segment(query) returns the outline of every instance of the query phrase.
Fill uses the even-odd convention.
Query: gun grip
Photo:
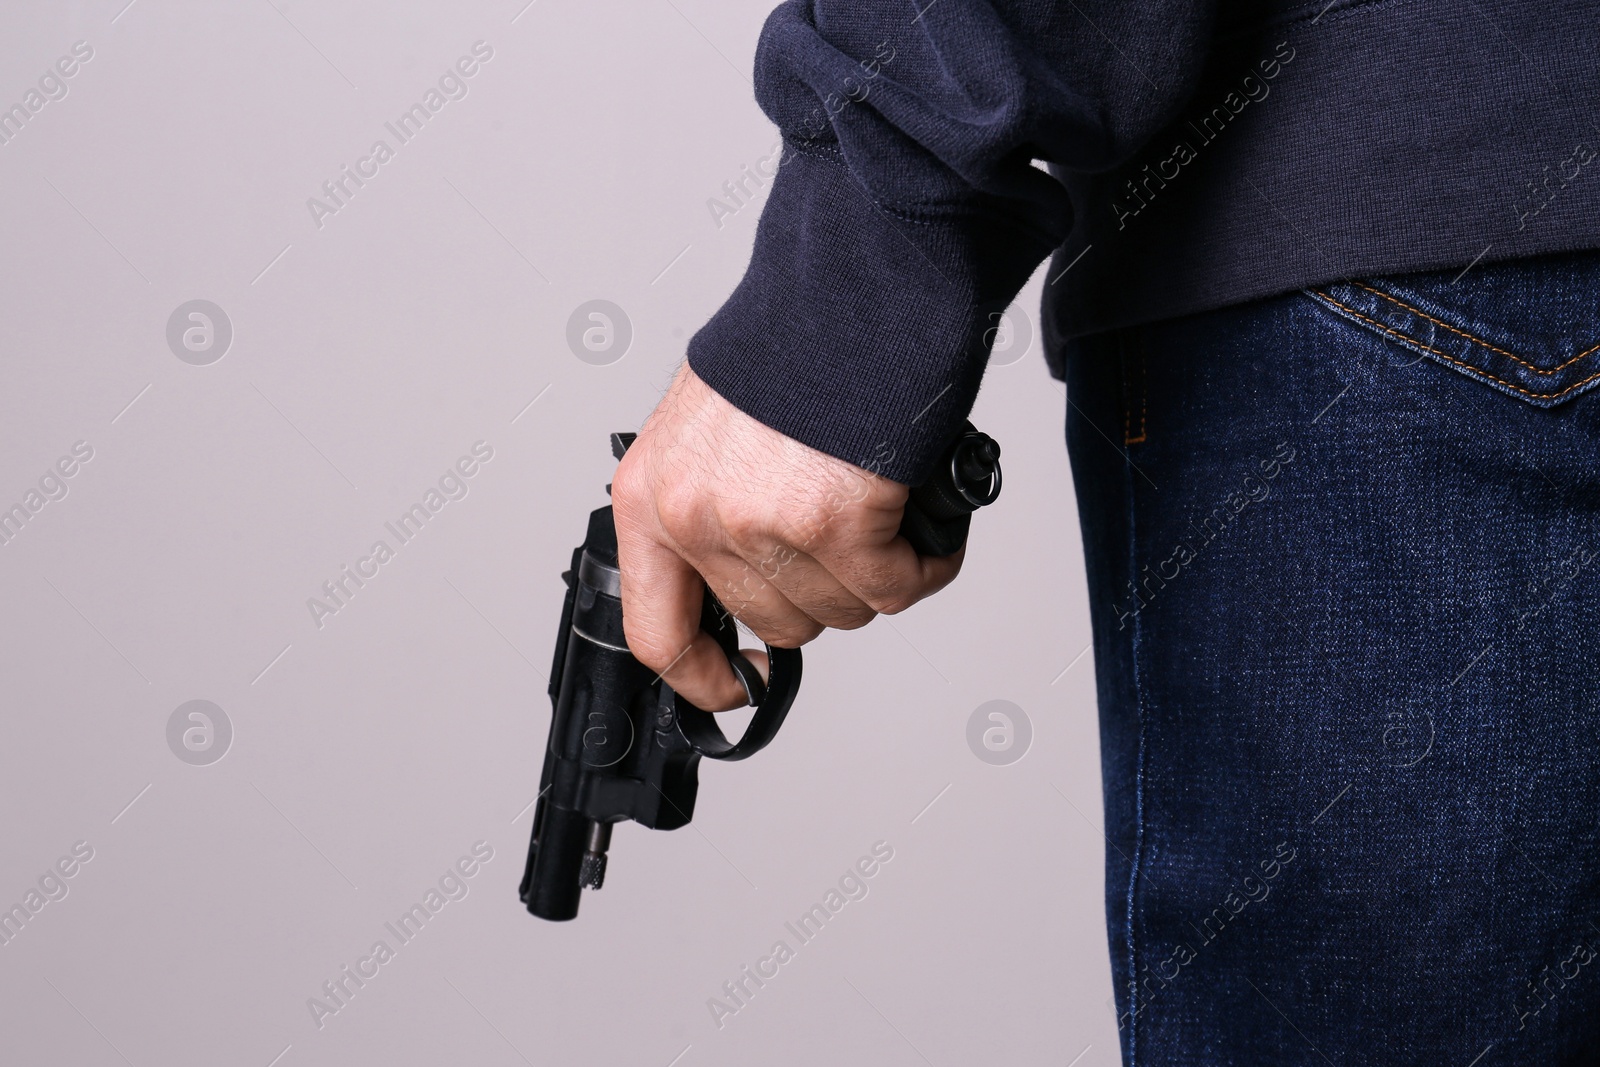
[[[1000,447],[996,441],[967,422],[962,431],[940,457],[928,481],[911,489],[899,531],[922,556],[941,557],[952,555],[964,545],[969,531],[971,513],[997,499],[1001,488]]]

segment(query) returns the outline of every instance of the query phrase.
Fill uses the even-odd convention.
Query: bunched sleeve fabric
[[[1071,231],[1073,209],[1063,186],[1033,160],[1089,170],[1110,166],[1139,146],[1191,89],[1208,34],[1213,0],[1069,0],[1063,3],[956,0],[789,0],[768,17],[756,54],[756,99],[784,136],[784,155],[757,230],[751,264],[732,296],[688,345],[689,364],[712,388],[758,421],[821,451],[906,483],[920,483],[973,405],[999,317],[1032,272]]]

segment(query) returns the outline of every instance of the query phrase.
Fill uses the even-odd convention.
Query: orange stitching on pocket
[[[1142,337],[1136,334],[1131,340],[1139,349],[1139,368],[1137,384],[1140,405],[1140,418],[1138,434],[1134,435],[1131,421],[1133,384],[1126,344],[1119,344],[1119,359],[1121,374],[1124,412],[1124,445],[1143,444],[1146,440],[1147,392],[1145,352]]]
[[[1481,368],[1456,358],[1422,343],[1358,312],[1320,290],[1312,290],[1317,296],[1340,308],[1354,317],[1372,325],[1384,333],[1415,345],[1426,352],[1435,355],[1448,362],[1471,370],[1518,393],[1538,399],[1556,399],[1590,382],[1600,378],[1600,372],[1583,379],[1553,394],[1540,394],[1494,376]]]
[[[1140,432],[1138,441],[1142,443],[1147,437],[1147,411],[1148,383],[1147,364],[1144,345],[1141,338],[1140,345],[1140,380],[1141,388],[1140,393],[1141,409]]]
[[[1437,325],[1463,337],[1490,350],[1505,356],[1541,375],[1553,374],[1578,361],[1600,350],[1600,344],[1595,345],[1553,368],[1546,370],[1504,349],[1495,346],[1467,332],[1435,318],[1389,294],[1360,282],[1353,282],[1358,286],[1399,306]]]

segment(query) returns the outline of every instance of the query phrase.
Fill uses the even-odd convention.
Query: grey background
[[[638,426],[747,261],[758,205],[716,224],[707,202],[775,143],[747,77],[768,0],[404,4],[97,2],[8,5],[0,20],[0,107],[16,103],[80,39],[95,55],[0,151],[0,227],[7,243],[0,297],[0,508],[15,504],[80,440],[95,454],[0,552],[4,742],[0,746],[0,908],[15,904],[80,840],[95,854],[0,952],[5,1062],[95,1064],[800,1064],[1116,1063],[1103,919],[1099,783],[1084,577],[1061,429],[1064,401],[1037,351],[1037,277],[1019,301],[1032,350],[991,371],[973,418],[1005,445],[1006,492],[977,522],[962,579],[909,613],[812,644],[802,697],[777,743],[749,764],[705,766],[695,823],[671,835],[619,828],[607,886],[566,926],[533,920],[516,899],[549,707],[544,689],[568,557],[611,472],[606,432]],[[306,602],[357,558],[477,440],[495,451],[469,485],[319,630]],[[479,840],[494,858],[320,1030],[306,1002],[377,939]],[[706,1002],[759,958],[880,839],[895,857],[720,1030]],[[1032,749],[1009,766],[985,764],[967,746],[968,717],[989,700],[1011,700],[1030,717]],[[634,335],[623,359],[592,366],[567,349],[568,316],[595,298],[624,308]],[[167,347],[168,315],[196,298],[224,308],[234,333],[223,359],[195,367]],[[233,732],[224,758],[196,766],[168,748],[168,719],[195,699],[223,708]],[[494,55],[408,145],[384,129],[480,39]],[[382,137],[396,154],[319,230],[305,202]]]

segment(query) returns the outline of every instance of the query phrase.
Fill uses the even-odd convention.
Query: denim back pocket
[[[1547,408],[1569,401],[1600,383],[1600,252],[1586,251],[1479,265],[1469,269],[1390,276],[1322,285],[1305,291],[1330,310],[1377,334],[1535,406]]]

